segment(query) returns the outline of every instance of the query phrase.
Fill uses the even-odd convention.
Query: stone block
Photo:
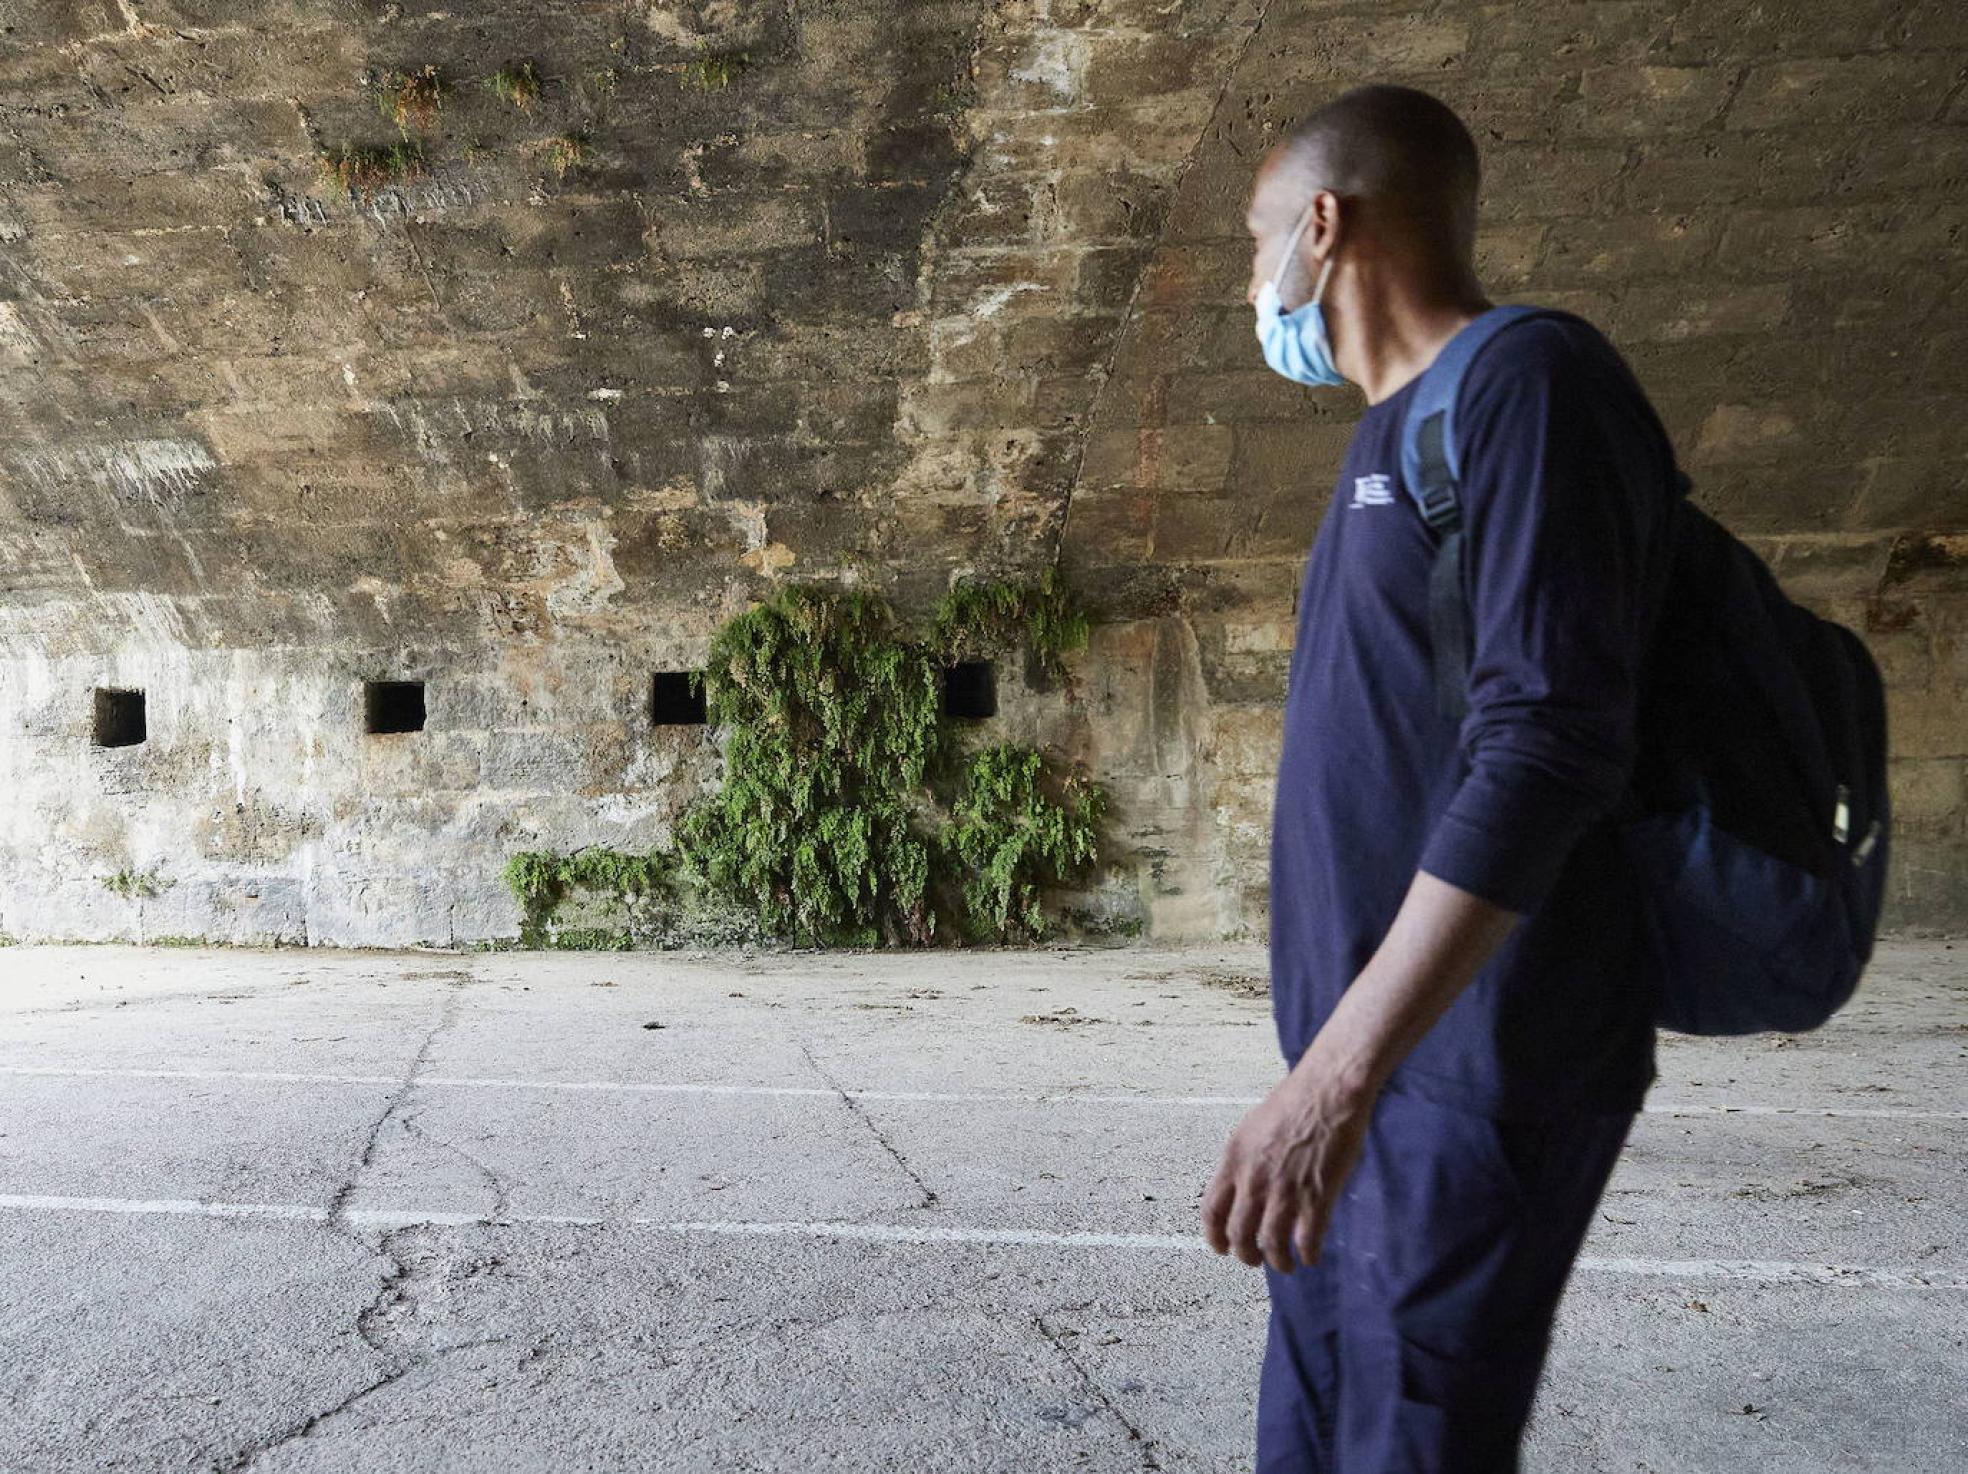
[[[1822,454],[1806,468],[1795,463],[1710,467],[1694,457],[1687,462],[1696,482],[1694,501],[1737,533],[1776,532],[1822,533],[1841,529],[1863,483],[1863,468],[1818,441]]]
[[[210,944],[257,946],[305,946],[308,942],[305,888],[300,882],[283,875],[238,874],[177,884],[140,904],[139,925],[143,943],[194,941]]]
[[[1708,466],[1780,460],[1794,452],[1800,434],[1797,408],[1778,404],[1745,404],[1721,403],[1709,410],[1689,454],[1691,461]]]
[[[1847,524],[1855,528],[1895,529],[1924,524],[1939,531],[1968,529],[1968,462],[1961,458],[1920,454],[1871,456],[1866,459],[1864,488],[1847,512]]]
[[[1020,378],[1089,373],[1103,368],[1113,355],[1121,323],[1118,314],[1095,312],[1020,317],[1006,323],[1002,338],[1005,371]]]
[[[1908,7],[1893,0],[1857,0],[1828,9],[1812,8],[1807,15],[1793,7],[1771,5],[1758,0],[1709,0],[1705,4],[1676,13],[1660,38],[1665,51],[1678,59],[1697,60],[1719,56],[1748,57],[1790,53],[1829,54],[1867,50],[1894,35],[1898,24],[1906,24]]]
[[[1637,280],[1668,277],[1681,286],[1706,265],[1722,240],[1724,223],[1721,219],[1693,214],[1647,213],[1573,220],[1537,228],[1542,247],[1533,269],[1526,268],[1524,291],[1533,296],[1548,284],[1560,286],[1611,284],[1622,287]]]
[[[1963,211],[1954,201],[1901,201],[1890,203],[1797,207],[1776,210],[1743,208],[1731,212],[1721,249],[1724,261],[1731,269],[1789,273],[1816,270],[1837,272],[1839,282],[1849,281],[1849,271],[1869,265],[1903,262],[1912,267],[1943,255],[1963,228]]]
[[[1497,145],[1484,151],[1484,170],[1479,207],[1483,221],[1503,223],[1550,220],[1610,213],[1629,164],[1627,149],[1603,144],[1566,142],[1550,144]]]
[[[728,194],[693,202],[649,230],[649,247],[667,258],[681,260],[767,254],[819,245],[822,239],[821,215],[816,202],[781,193],[753,198]],[[619,230],[600,237],[620,236]],[[874,244],[884,237],[876,231]]]
[[[1968,772],[1957,762],[1909,759],[1891,762],[1888,774],[1896,837],[1958,838],[1968,831]]]
[[[1624,61],[1615,64],[1588,68],[1582,75],[1577,101],[1567,111],[1565,126],[1572,136],[1618,135],[1652,140],[1668,134],[1695,132],[1718,119],[1734,92],[1735,75],[1732,67],[1712,65],[1637,65]]]
[[[1329,421],[1337,412],[1336,401],[1320,392],[1297,385],[1272,372],[1253,352],[1252,366],[1240,368],[1228,365],[1217,371],[1193,371],[1170,376],[1161,387],[1163,409],[1169,423],[1242,424],[1304,424],[1313,420]]]
[[[1157,499],[1152,492],[1126,487],[1107,488],[1083,483],[1073,493],[1062,534],[1062,546],[1076,555],[1095,555],[1105,559],[1146,560],[1152,555]]]
[[[1318,416],[1295,422],[1237,427],[1235,434],[1236,451],[1230,474],[1231,487],[1250,497],[1261,490],[1309,513],[1314,520],[1332,494],[1335,481],[1354,432],[1354,425]]]
[[[1858,626],[1887,686],[1912,690],[1926,689],[1933,683],[1937,672],[1931,633],[1918,622],[1906,628],[1880,628],[1884,611],[1893,607],[1893,601],[1873,600],[1870,607],[1871,617]],[[1825,611],[1833,618],[1842,612],[1834,607]],[[1798,595],[1809,602],[1809,595]]]
[[[1141,303],[1159,308],[1178,309],[1188,303],[1206,303],[1216,307],[1245,305],[1251,279],[1253,248],[1248,240],[1229,239],[1164,246],[1153,254],[1140,281]]]
[[[1152,240],[1158,237],[1171,203],[1171,183],[1167,178],[1144,173],[1125,160],[1116,167],[1080,169],[1046,184],[1043,197],[1046,210],[1037,220],[1046,236],[1089,243],[1128,240]]]
[[[1079,473],[1088,484],[1170,489],[1187,492],[1221,490],[1228,478],[1236,445],[1236,433],[1228,426],[1184,425],[1164,429],[1116,430],[1091,437]]]
[[[1281,707],[1273,703],[1252,707],[1220,705],[1212,712],[1209,756],[1222,772],[1261,778],[1275,778],[1282,742],[1283,716]],[[1267,791],[1262,799],[1267,813],[1271,797]]]
[[[1863,128],[1882,123],[1924,122],[1933,118],[1938,100],[1960,85],[1963,65],[1959,56],[1945,53],[1859,54],[1803,58],[1765,63],[1752,68],[1726,118],[1728,128],[1759,132],[1798,123]]]
[[[1814,127],[1768,132],[1707,134],[1642,142],[1628,166],[1618,170],[1616,197],[1623,210],[1680,213],[1707,211],[1730,212],[1743,206],[1803,204],[1823,197],[1830,181],[1841,177],[1842,166],[1855,156],[1853,138],[1835,129]]]
[[[1785,591],[1795,598],[1810,600],[1878,589],[1891,549],[1891,539],[1877,536],[1851,535],[1833,537],[1749,538],[1752,547],[1766,559]]]
[[[1968,866],[1961,862],[1961,842],[1957,837],[1938,841],[1911,836],[1895,841],[1887,872],[1888,895],[1882,925],[1885,929],[1958,934],[1961,916],[1968,915]]]
[[[1474,26],[1468,17],[1419,9],[1404,11],[1390,6],[1359,13],[1307,16],[1272,43],[1277,53],[1271,64],[1283,79],[1303,90],[1310,81],[1329,88],[1337,76],[1404,78],[1443,75],[1461,66],[1470,48]]]
[[[993,378],[972,381],[913,385],[902,392],[897,414],[897,429],[906,436],[935,436],[957,431],[1015,426],[1029,423],[1034,413],[1034,380]]]
[[[594,787],[608,768],[620,766],[604,762],[612,748],[619,761],[622,735],[619,727],[612,731],[553,731],[536,728],[492,731],[485,735],[479,773],[480,791],[582,791]]]
[[[451,877],[441,872],[394,873],[368,870],[359,876],[340,870],[314,878],[307,895],[310,937],[355,947],[451,946],[455,940],[451,917],[456,889]]]
[[[1530,280],[1543,257],[1550,227],[1534,220],[1480,228],[1476,249],[1476,264],[1479,277],[1494,290],[1519,290]],[[1565,228],[1568,234],[1575,226],[1569,223]]]
[[[1959,764],[1968,754],[1968,724],[1961,720],[1962,702],[1968,698],[1968,690],[1955,683],[1937,684],[1929,686],[1889,686],[1887,690],[1888,722],[1894,756],[1904,759],[1945,759]]]
[[[1610,312],[1612,330],[1623,340],[1641,341],[1724,335],[1758,334],[1782,330],[1789,321],[1791,289],[1786,283],[1775,281],[1730,287],[1691,288],[1685,283],[1637,286],[1621,294]]]

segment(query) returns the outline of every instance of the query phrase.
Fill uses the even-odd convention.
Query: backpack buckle
[[[1419,499],[1419,506],[1425,522],[1431,529],[1438,531],[1454,527],[1459,521],[1459,508],[1453,481],[1445,481],[1422,487]]]

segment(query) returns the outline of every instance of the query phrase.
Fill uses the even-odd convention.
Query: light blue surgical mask
[[[1256,301],[1256,333],[1269,368],[1292,381],[1312,386],[1337,386],[1347,382],[1336,366],[1320,302],[1334,263],[1334,254],[1329,253],[1320,271],[1311,300],[1288,314],[1282,312],[1277,280],[1292,261],[1295,248],[1313,214],[1309,206],[1288,238],[1277,269],[1261,288]]]

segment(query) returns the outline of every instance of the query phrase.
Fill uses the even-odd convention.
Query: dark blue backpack
[[[1661,1026],[1698,1035],[1817,1028],[1849,999],[1871,954],[1883,900],[1890,823],[1883,688],[1877,665],[1857,635],[1792,603],[1756,554],[1680,494],[1671,511],[1669,573],[1640,691],[1637,759],[1626,798],[1610,818],[1640,880]],[[1420,379],[1403,428],[1402,480],[1438,542],[1430,579],[1430,614],[1438,706],[1448,716],[1464,712],[1470,657],[1453,414],[1469,364],[1498,333],[1527,319],[1564,316],[1541,308],[1493,308],[1458,332]]]

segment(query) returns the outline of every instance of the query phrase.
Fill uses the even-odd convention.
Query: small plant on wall
[[[590,148],[589,134],[584,130],[559,135],[546,141],[543,148],[547,163],[557,178],[562,178],[582,165],[588,159]]]
[[[435,64],[371,73],[375,107],[397,130],[400,138],[386,146],[349,142],[317,149],[317,170],[321,186],[354,199],[431,174],[441,165],[443,145],[438,129],[461,97],[469,114],[472,99],[488,91],[503,108],[537,121],[549,113],[546,82],[533,59],[514,59],[483,76],[464,76],[442,70]],[[562,180],[591,164],[595,140],[589,124],[576,118],[562,120],[569,125],[531,138],[489,137],[483,114],[468,126],[444,132],[443,139],[458,138],[458,158],[468,165],[484,164],[500,151],[539,159],[554,178]],[[724,87],[745,67],[744,56],[704,55],[682,66],[685,82],[704,87]],[[579,86],[568,101],[578,100]]]
[[[724,941],[746,936],[819,945],[923,945],[947,938],[1022,942],[1047,934],[1043,892],[1082,877],[1097,861],[1104,793],[1081,773],[1062,774],[1035,748],[1001,742],[967,755],[943,703],[942,668],[956,658],[1026,646],[1037,668],[1059,672],[1065,651],[1085,643],[1088,623],[1050,574],[1039,582],[966,586],[945,597],[922,637],[903,631],[886,601],[871,593],[795,586],[726,623],[714,636],[704,672],[707,720],[726,734],[722,786],[682,815],[672,850],[641,856],[591,849],[566,857],[540,851],[515,857],[506,874],[524,914],[522,941],[536,946],[628,945],[633,940],[681,936],[676,917],[689,911],[698,940],[707,925]],[[597,931],[595,902],[615,920]]]
[[[750,67],[750,58],[740,51],[704,55],[684,64],[680,74],[684,86],[706,91],[726,89]]]
[[[392,184],[420,177],[427,171],[422,145],[406,140],[383,146],[343,146],[338,152],[323,154],[318,161],[318,173],[323,186],[350,195],[378,190]]]
[[[381,79],[377,109],[406,133],[412,126],[427,130],[436,125],[451,90],[450,85],[434,65],[427,65],[413,72],[387,74]]]
[[[126,900],[136,900],[154,898],[160,895],[170,884],[163,878],[161,866],[154,865],[146,869],[137,869],[126,866],[100,879],[104,888]]]
[[[533,63],[529,59],[508,64],[493,73],[487,80],[487,84],[499,100],[523,113],[530,113],[538,104],[542,89],[541,80]]]

